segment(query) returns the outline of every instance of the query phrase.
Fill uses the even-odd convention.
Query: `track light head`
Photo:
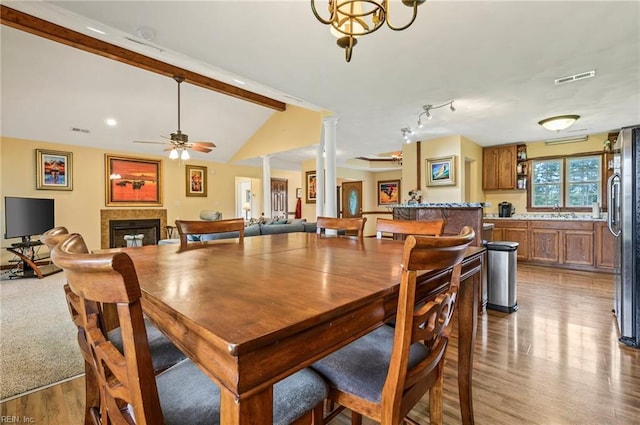
[[[453,106],[453,102],[452,100],[450,104],[449,107],[450,105],[450,110],[453,112],[457,111],[455,110],[457,109]]]

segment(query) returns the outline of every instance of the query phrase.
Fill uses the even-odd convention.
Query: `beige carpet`
[[[81,374],[84,370],[83,361],[77,346],[75,325],[71,321],[65,301],[63,286],[65,282],[65,274],[61,272],[41,279],[21,279],[7,280],[5,273],[0,281],[0,400],[1,400]]]

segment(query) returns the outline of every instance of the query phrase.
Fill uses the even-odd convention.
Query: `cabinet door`
[[[563,254],[562,263],[567,264],[589,266],[593,267],[594,263],[594,238],[593,231],[567,230],[562,232],[562,237],[563,249],[561,250]]]
[[[495,226],[492,232],[492,240],[495,241],[504,241],[504,229],[502,228],[495,228]]]
[[[534,261],[538,261],[558,263],[560,262],[559,249],[559,241],[560,235],[558,230],[550,229],[531,229],[531,253],[530,258]]]
[[[617,240],[609,231],[606,222],[598,222],[595,227],[596,231],[596,267],[603,269],[614,269],[614,247]]]
[[[503,228],[503,235],[504,241],[509,241],[516,242],[519,244],[517,252],[517,258],[520,260],[529,260],[529,252],[528,233],[527,229],[519,228]]]
[[[503,147],[499,150],[498,157],[498,189],[516,189],[516,145]]]
[[[488,147],[483,149],[483,190],[494,190],[499,189],[498,182],[499,148],[493,147]]]

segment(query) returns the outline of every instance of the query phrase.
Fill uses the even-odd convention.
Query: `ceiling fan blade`
[[[207,153],[212,151],[213,150],[209,148],[196,145],[194,145],[190,147],[190,148],[196,151]]]
[[[204,147],[216,147],[216,145],[212,142],[191,142],[194,146],[196,145]]]
[[[163,150],[166,151],[170,151],[174,149],[176,149],[176,147],[174,146],[170,146],[172,147],[168,147]]]
[[[155,144],[167,144],[166,142],[152,141],[140,141],[134,140],[133,143],[138,143]]]

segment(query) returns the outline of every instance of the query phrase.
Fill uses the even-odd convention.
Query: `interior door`
[[[288,218],[288,213],[287,209],[288,201],[287,197],[288,183],[287,179],[283,179],[271,178],[271,204],[272,210],[271,217],[279,217]]]
[[[356,217],[358,218],[362,216],[362,181],[356,181],[354,182],[342,182],[342,189],[341,203],[342,207],[342,217],[347,218]]]

